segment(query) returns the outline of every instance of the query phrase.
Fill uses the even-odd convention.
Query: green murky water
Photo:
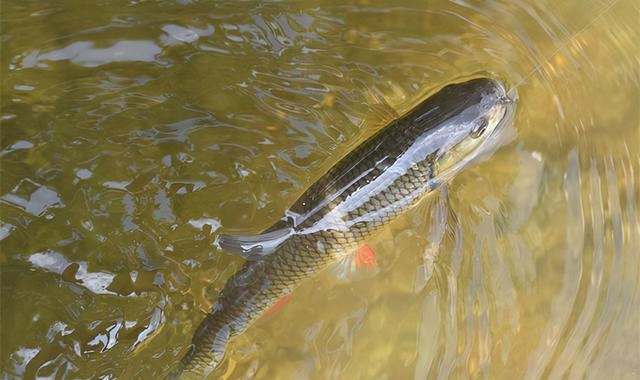
[[[632,0],[572,2],[361,1],[280,3],[169,1],[55,2],[2,0],[0,151],[1,322],[0,371],[2,379],[154,379],[170,372],[185,351],[194,330],[227,279],[243,262],[211,246],[217,230],[259,231],[271,225],[294,200],[337,159],[380,126],[371,106],[382,99],[402,113],[429,90],[482,70],[518,88],[519,100],[514,126],[505,144],[491,158],[472,167],[370,243],[378,254],[376,271],[344,279],[327,270],[298,288],[285,308],[259,321],[231,344],[225,363],[211,379],[634,379],[640,375],[640,154],[638,4]]]

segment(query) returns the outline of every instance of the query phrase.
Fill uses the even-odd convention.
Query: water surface
[[[436,87],[482,71],[518,88],[518,108],[514,124],[495,154],[465,171],[370,243],[377,253],[377,269],[345,277],[325,271],[296,290],[285,308],[259,321],[229,346],[228,359],[212,379],[635,379],[640,373],[640,152],[638,6],[634,1],[374,1],[282,2],[278,3],[173,1],[53,2],[1,1],[0,259],[1,291],[0,373],[3,379],[159,379],[176,365],[204,314],[242,260],[215,249],[211,244],[217,231],[258,232],[272,224],[296,198],[346,152],[381,127],[378,104],[385,103],[402,113]]]

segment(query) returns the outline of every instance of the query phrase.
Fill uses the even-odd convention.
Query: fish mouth
[[[517,95],[515,87],[508,88],[503,80],[497,78],[488,73],[480,72],[470,78],[485,79],[489,81],[491,87],[490,92],[490,96],[492,97],[492,101],[498,104],[508,104],[515,103],[517,99]]]
[[[509,92],[510,92],[515,89],[513,89],[508,91],[507,90],[502,82],[498,80],[494,80],[495,83],[498,88],[497,100],[498,104],[508,104],[515,103],[515,96],[513,97],[509,96]]]
[[[515,100],[508,96],[509,95],[504,95],[499,97],[498,98],[498,103],[501,104],[510,104],[515,103]]]
[[[477,149],[479,152],[485,151],[492,152],[504,143],[503,137],[505,130],[513,121],[515,116],[517,101],[517,93],[508,96],[506,92],[502,92],[502,94],[497,97],[497,103],[502,110],[501,115],[497,124],[486,138]],[[504,87],[500,87],[504,90]],[[509,91],[510,93],[513,89]]]
[[[515,112],[515,108],[518,97],[516,89],[514,88],[507,90],[503,83],[500,81],[496,81],[499,89],[497,96],[496,102],[504,108],[504,112],[499,122],[494,131],[498,131],[503,128],[505,124],[509,123],[513,118]]]

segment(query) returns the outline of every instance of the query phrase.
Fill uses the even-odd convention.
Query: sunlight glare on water
[[[303,283],[283,308],[263,318],[231,343],[225,362],[209,379],[636,379],[640,374],[640,150],[638,4],[632,0],[580,1],[360,1],[280,2],[118,1],[98,5],[72,1],[47,2],[2,0],[0,172],[0,371],[2,379],[161,379],[177,365],[195,330],[229,277],[243,264],[241,259],[214,248],[213,241],[218,231],[257,233],[273,224],[304,190],[347,152],[382,126],[376,104],[386,103],[402,114],[436,88],[480,72],[496,77],[518,93],[516,117],[500,149],[468,169],[368,242],[376,253],[376,270],[344,277],[327,270]]]

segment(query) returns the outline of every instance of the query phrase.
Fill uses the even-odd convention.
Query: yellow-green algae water
[[[370,243],[377,253],[377,270],[345,277],[327,270],[298,288],[284,308],[259,321],[230,345],[226,361],[209,379],[636,379],[640,374],[640,101],[638,3],[634,1],[314,1],[310,2],[108,1],[1,1],[1,148],[0,234],[1,314],[0,379],[158,379],[170,372],[184,353],[194,331],[225,282],[243,262],[211,245],[217,231],[259,232],[278,219],[286,208],[337,159],[380,127],[374,105],[383,101],[402,113],[430,90],[482,70],[518,89],[517,115],[499,150],[488,159],[469,168]]]

